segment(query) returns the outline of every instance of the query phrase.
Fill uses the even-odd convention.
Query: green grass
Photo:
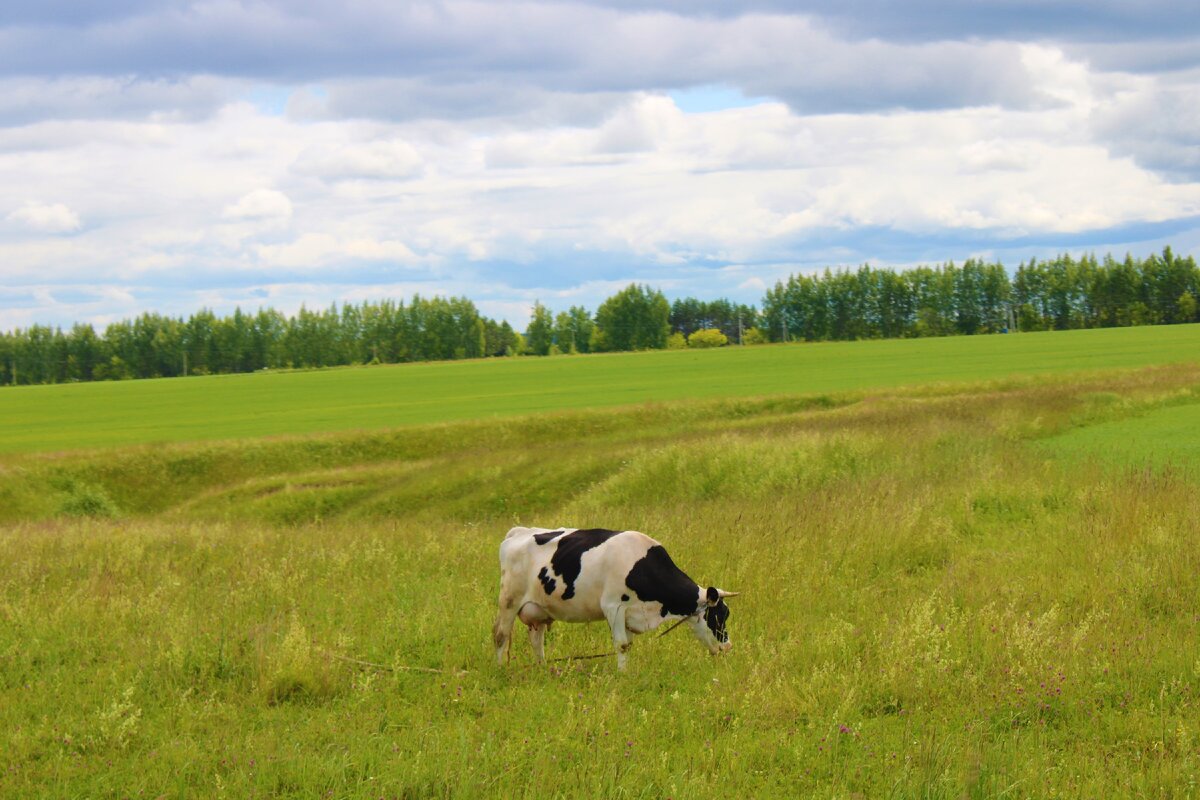
[[[1045,360],[1042,375],[902,388],[851,387],[821,395],[693,400],[361,432],[0,457],[0,797],[662,798],[667,797],[1188,797],[1200,779],[1200,490],[1194,450],[1173,453],[1174,469],[1141,470],[1137,448],[1095,457],[1088,442],[1182,438],[1200,406],[1200,365],[1067,373]],[[637,637],[624,675],[609,658],[536,667],[518,627],[511,664],[495,667],[490,636],[498,586],[497,546],[513,523],[637,528],[659,538],[691,577],[745,593],[731,602],[732,653],[713,659],[683,630],[664,639]],[[601,652],[610,645],[604,625],[556,625],[547,639],[549,657]],[[403,373],[403,369],[311,373],[298,378]],[[1108,368],[1109,348],[1071,364]],[[398,669],[378,670],[331,657],[330,652]]]
[[[520,416],[544,412],[687,399],[840,392],[928,383],[988,380],[1010,376],[1173,363],[1200,359],[1200,325],[1190,325],[934,339],[783,345],[751,348],[435,363],[321,371],[124,382],[24,387],[0,391],[0,452],[42,452],[138,444],[382,429],[439,422]]]
[[[1162,467],[1188,469],[1200,464],[1200,404],[1188,404],[1147,410],[1137,416],[1073,429],[1047,440],[1046,444],[1049,450],[1078,460],[1105,463],[1120,467]]]

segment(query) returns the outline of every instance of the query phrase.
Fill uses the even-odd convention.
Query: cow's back
[[[660,546],[657,541],[639,531],[621,530],[524,527],[518,526],[509,530],[500,546],[501,566],[514,562],[520,554],[529,554],[535,562],[548,562],[557,556],[557,563],[581,568],[582,559],[587,556],[590,570],[593,564],[609,575],[619,572],[623,576],[651,547]],[[588,540],[580,541],[579,535],[586,535]]]
[[[626,594],[625,580],[634,564],[658,543],[641,532],[562,528],[553,529],[518,527],[509,531],[500,547],[502,581],[516,589],[521,586],[522,601],[535,602],[556,619],[581,621],[600,618],[602,601]]]

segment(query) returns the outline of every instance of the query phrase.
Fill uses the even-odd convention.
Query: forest
[[[1003,265],[971,259],[959,266],[953,264],[896,271],[863,266],[855,270],[827,270],[817,275],[795,275],[777,285],[764,297],[761,323],[772,333],[772,339],[836,340],[957,335],[1183,323],[1197,321],[1197,299],[1200,295],[1200,272],[1193,257],[1177,257],[1170,248],[1144,259],[1085,256],[1077,260],[1066,254],[1051,260],[1022,263],[1011,278]]]
[[[578,305],[556,313],[538,301],[524,332],[482,315],[470,299],[414,296],[409,301],[385,299],[316,310],[303,307],[290,317],[270,307],[221,317],[205,308],[184,319],[151,313],[107,325],[100,333],[91,324],[77,323],[69,329],[39,325],[0,334],[0,386],[212,374],[364,364],[636,350],[774,341],[816,341],[937,336],[1199,322],[1200,272],[1193,256],[1179,257],[1169,247],[1144,259],[1061,255],[1053,259],[1022,263],[1012,275],[1001,263],[978,260],[897,270],[866,265],[793,275],[767,291],[760,309],[726,300],[667,299],[660,290],[634,283],[602,302],[594,314]]]

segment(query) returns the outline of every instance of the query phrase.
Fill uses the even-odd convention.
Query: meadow
[[[388,429],[400,426],[520,416],[573,409],[614,407],[633,403],[825,393],[943,382],[994,380],[1017,374],[1052,374],[1067,370],[1108,369],[1188,361],[1200,351],[1200,324],[963,337],[803,344],[568,357],[497,359],[469,362],[442,362],[325,370],[22,387],[0,393],[0,453],[68,450],[136,444]]]
[[[1200,424],[1197,327],[431,366],[486,370],[580,370],[567,385],[629,375],[624,402],[674,381],[658,374],[695,356],[690,392],[609,408],[572,408],[586,393],[559,395],[553,414],[487,407],[476,419],[302,436],[237,438],[234,410],[214,405],[213,440],[150,447],[137,442],[188,438],[159,427],[103,440],[92,418],[57,418],[98,450],[12,453],[0,459],[0,795],[13,797],[1192,797],[1200,777],[1200,455],[1190,437]],[[489,640],[498,584],[496,547],[512,523],[637,528],[664,542],[680,567],[702,582],[745,593],[731,602],[732,653],[713,659],[684,631],[637,638],[623,675],[610,658],[534,665],[523,634],[514,642],[512,661],[499,669]],[[277,381],[380,381],[380,387],[412,367],[104,385],[130,401],[169,384],[270,395]],[[548,657],[594,654],[609,646],[605,626],[554,626],[546,644]],[[52,419],[54,395],[97,386],[35,387]],[[314,426],[316,403],[291,405],[292,421]],[[70,436],[10,450],[62,450]]]

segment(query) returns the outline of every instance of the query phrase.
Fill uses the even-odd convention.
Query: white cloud
[[[290,218],[293,213],[293,206],[288,197],[280,191],[268,189],[258,189],[243,195],[238,201],[225,207],[221,214],[222,218],[229,220],[273,220]]]
[[[1088,43],[1065,46],[1060,25],[1044,36],[1021,36],[1029,14],[1005,15],[1011,37],[956,36],[970,20],[945,0],[922,0],[953,17],[907,21],[875,0],[883,20],[854,20],[832,3],[810,3],[804,15],[775,0],[723,10],[706,1],[663,0],[630,14],[624,4],[452,1],[436,5],[365,2],[333,11],[319,4],[192,4],[185,15],[141,0],[134,17],[94,10],[105,30],[64,19],[60,39],[21,38],[0,13],[0,53],[33,66],[20,75],[0,72],[0,266],[9,285],[137,287],[91,304],[38,303],[39,312],[68,323],[73,312],[95,318],[145,306],[185,313],[198,303],[248,302],[321,304],[380,290],[465,293],[484,307],[521,315],[532,301],[591,306],[634,279],[697,296],[759,301],[763,287],[802,265],[956,258],[975,252],[1002,252],[1013,239],[1041,253],[1100,241],[1143,253],[1140,242],[1183,230],[1177,249],[1200,246],[1186,221],[1200,214],[1195,69],[1132,74],[1098,67]],[[715,85],[767,100],[752,106],[688,114],[669,99],[675,89]],[[1173,60],[1194,58],[1172,40]],[[1149,45],[1134,35],[1129,46],[1144,54]],[[213,40],[229,44],[214,60]],[[255,91],[278,102],[254,104]]]
[[[602,125],[598,131],[596,150],[600,153],[631,153],[655,150],[665,139],[678,134],[683,120],[683,114],[670,98],[658,96],[644,96],[620,110]]]
[[[958,149],[958,154],[964,169],[973,172],[1002,171],[1020,171],[1028,168],[1036,157],[1032,151],[1039,146],[1031,141],[1018,142],[1008,139],[990,139],[974,141]]]
[[[122,76],[70,75],[55,77],[0,77],[0,123],[11,125],[54,119],[152,119],[161,121],[174,119],[195,120],[210,116],[222,106],[229,95],[239,90],[243,82],[201,75],[174,80],[140,77],[134,73]]]
[[[269,266],[308,268],[346,262],[363,261],[386,262],[402,265],[413,265],[419,262],[418,257],[403,243],[393,240],[355,239],[343,240],[327,233],[308,233],[289,243],[274,245],[259,245],[254,249],[260,261]]]
[[[7,215],[8,220],[36,233],[51,234],[64,234],[78,231],[81,227],[81,221],[78,214],[63,203],[44,204],[28,202]]]
[[[1131,156],[1139,163],[1176,181],[1200,180],[1200,107],[1195,100],[1200,94],[1200,70],[1176,76],[1170,81],[1141,78],[1096,106],[1092,117],[1097,139],[1106,144],[1117,154]]]
[[[295,170],[302,174],[311,175],[327,180],[362,179],[403,179],[413,177],[420,173],[423,161],[416,149],[403,140],[386,140],[357,144],[347,144],[333,147],[317,145],[306,149],[295,162]]]

